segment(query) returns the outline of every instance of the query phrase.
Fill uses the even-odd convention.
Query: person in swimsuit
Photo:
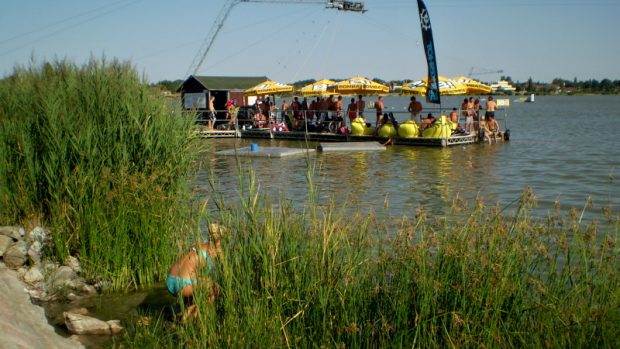
[[[375,103],[376,115],[376,127],[380,126],[384,123],[383,118],[383,112],[384,108],[383,97],[379,95],[377,102]]]
[[[191,250],[185,254],[172,265],[168,273],[166,284],[169,293],[175,296],[182,296],[187,304],[190,304],[186,309],[183,319],[191,316],[195,318],[197,314],[197,308],[193,301],[194,292],[197,287],[210,287],[207,291],[209,303],[214,302],[219,293],[219,286],[212,280],[215,269],[214,259],[221,255],[220,234],[222,230],[217,224],[210,224],[210,230],[213,242],[206,242],[192,245]],[[201,269],[206,267],[210,277],[205,277]]]
[[[357,108],[358,113],[358,117],[362,117],[363,119],[363,115],[366,105],[365,101],[362,99],[362,95],[358,95]]]
[[[416,99],[413,95],[410,99],[410,104],[409,102],[408,110],[411,114],[411,120],[416,121],[417,118],[420,114],[423,108],[420,102],[416,100]]]
[[[351,98],[351,102],[348,106],[347,109],[347,113],[351,123],[353,122],[353,121],[357,116],[358,109],[357,108],[357,103],[356,103],[354,98]]]
[[[487,101],[486,106],[485,119],[487,119],[491,116],[495,117],[495,111],[497,107],[497,105],[492,96],[489,96]]]
[[[208,128],[210,129],[214,129],[214,125],[216,120],[216,111],[214,106],[215,96],[211,95],[209,96],[208,109],[209,109],[208,116]]]
[[[499,126],[496,120],[494,115],[489,115],[486,120],[485,127],[484,125],[485,131],[485,138],[488,140],[489,144],[493,141],[491,140],[497,140],[497,138],[503,139],[501,131],[499,130]]]

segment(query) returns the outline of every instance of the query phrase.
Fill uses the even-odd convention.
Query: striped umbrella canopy
[[[463,85],[453,80],[440,76],[439,79],[439,90],[441,95],[459,95],[466,94],[467,92],[466,86]],[[426,95],[427,85],[427,77],[404,85],[401,91],[404,94],[419,95],[421,96]]]
[[[245,90],[244,94],[249,96],[270,95],[274,95],[292,92],[293,90],[293,86],[284,84],[269,80],[260,83],[255,86]]]
[[[492,93],[492,89],[491,87],[476,80],[465,76],[460,76],[452,79],[458,83],[465,85],[467,90],[466,94],[483,95]]]
[[[357,95],[384,94],[389,92],[389,87],[379,83],[375,82],[364,77],[354,77],[349,79],[341,81],[327,87],[327,91],[330,93],[346,95]]]
[[[326,79],[323,79],[313,83],[305,86],[298,90],[301,95],[307,97],[322,96],[326,96],[333,93],[327,91],[328,86],[335,84],[335,81],[330,80]]]

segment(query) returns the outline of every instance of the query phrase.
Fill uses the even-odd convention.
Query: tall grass
[[[222,201],[217,219],[231,230],[226,240],[218,277],[223,292],[215,304],[208,304],[204,295],[198,294],[197,301],[201,310],[198,321],[169,327],[156,320],[157,326],[137,326],[126,337],[130,347],[160,346],[145,338],[163,338],[167,345],[187,347],[325,347],[329,348],[364,347],[499,347],[618,347],[620,343],[620,252],[618,245],[619,218],[606,213],[608,230],[599,232],[597,223],[582,227],[576,213],[543,221],[530,219],[529,211],[536,203],[532,192],[525,190],[516,217],[503,217],[498,206],[487,206],[481,199],[470,207],[456,199],[451,212],[441,217],[430,217],[420,209],[414,218],[387,222],[372,216],[347,216],[333,207],[297,212],[283,204],[277,207],[254,191],[257,187],[250,171],[241,207],[229,207]]]
[[[79,255],[88,274],[111,280],[115,288],[152,282],[165,272],[175,254],[189,213],[187,179],[197,151],[192,142],[191,121],[165,105],[164,99],[153,94],[131,65],[123,62],[93,59],[81,67],[64,60],[16,68],[13,74],[0,82],[0,214],[4,223],[44,224],[52,228],[53,254],[61,260],[72,254]]]

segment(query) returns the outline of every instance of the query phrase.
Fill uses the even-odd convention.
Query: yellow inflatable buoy
[[[364,134],[365,124],[363,124],[356,122],[352,122],[351,127],[351,134],[354,135],[362,135]]]
[[[419,136],[419,129],[417,125],[414,121],[410,120],[408,120],[404,122],[404,123],[400,125],[398,129],[398,133],[399,137],[406,138],[415,138]]]
[[[376,133],[376,131],[374,127],[370,126],[364,126],[364,133],[362,134],[370,136],[371,135],[375,135]]]
[[[452,133],[451,125],[452,123],[448,120],[446,116],[442,115],[433,125],[423,131],[423,138],[445,138],[449,137]]]
[[[375,134],[375,130],[372,126],[368,127],[366,126],[366,122],[364,118],[358,117],[353,120],[351,124],[351,135],[361,136],[362,135],[373,135]]]
[[[380,129],[379,128],[378,136],[384,138],[390,138],[394,137],[398,134],[397,133],[396,129],[393,124],[389,123],[385,123],[387,124],[382,125]]]

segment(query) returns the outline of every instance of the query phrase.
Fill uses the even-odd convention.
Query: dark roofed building
[[[233,77],[211,76],[192,76],[185,80],[177,91],[182,93],[187,92],[191,93],[214,90],[243,91],[269,79],[265,76],[255,77]]]
[[[217,111],[217,119],[225,119],[225,105],[228,100],[237,100],[238,105],[246,105],[248,101],[244,98],[243,91],[269,79],[265,76],[251,77],[236,77],[214,76],[194,76],[192,75],[185,80],[177,90],[181,95],[184,109],[195,109],[205,114],[208,109],[207,102],[210,94],[215,97],[214,106]]]

